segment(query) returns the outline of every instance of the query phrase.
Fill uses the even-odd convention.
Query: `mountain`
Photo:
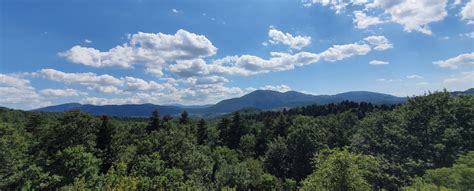
[[[470,89],[463,91],[456,91],[450,92],[451,95],[456,96],[464,95],[469,94],[474,94],[474,88],[470,88]]]
[[[151,104],[136,104],[114,105],[94,105],[74,103],[65,104],[46,107],[33,110],[33,111],[48,112],[59,112],[76,109],[96,115],[106,115],[122,117],[145,117],[150,115],[150,113],[157,109],[159,110],[162,115],[177,115],[181,113],[184,109],[180,107],[174,106],[163,106]]]
[[[241,97],[224,100],[206,109],[205,113],[209,115],[211,114],[228,113],[244,108],[255,108],[264,110],[302,106],[312,104],[323,104],[339,102],[346,100],[358,102],[370,102],[376,104],[394,104],[403,103],[407,98],[397,97],[391,95],[364,91],[359,91],[349,92],[333,95],[314,95],[306,94],[294,91],[282,92],[267,90],[257,90]]]
[[[405,102],[406,98],[398,97],[386,94],[363,91],[357,91],[349,92],[333,95],[314,95],[306,94],[294,91],[282,92],[267,90],[257,90],[240,97],[223,100],[213,105],[195,106],[186,106],[177,104],[171,105],[137,104],[115,105],[95,105],[72,103],[46,107],[33,110],[33,111],[50,112],[59,112],[76,109],[96,115],[106,115],[124,117],[148,117],[152,111],[158,109],[162,115],[179,115],[183,110],[187,110],[191,115],[200,116],[214,116],[241,110],[266,110],[277,109],[301,106],[313,104],[323,104],[339,102],[346,100],[358,102],[370,102],[376,104],[396,104]]]

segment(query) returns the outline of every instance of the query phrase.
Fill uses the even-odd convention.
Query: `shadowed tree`
[[[96,148],[100,149],[100,154],[102,159],[102,163],[100,167],[100,172],[102,173],[106,173],[111,166],[112,164],[112,153],[111,146],[113,130],[110,123],[109,122],[109,117],[104,115],[104,116],[100,117],[102,122],[98,132],[97,139],[97,143]]]
[[[197,127],[197,143],[200,144],[204,144],[207,139],[207,128],[206,123],[204,119],[202,119],[198,122]]]
[[[39,113],[35,112],[28,116],[28,118],[27,122],[25,126],[27,131],[33,134],[36,134],[39,130],[40,127],[43,122],[43,118],[42,117]]]
[[[243,134],[243,127],[241,119],[239,112],[235,112],[233,116],[232,122],[230,126],[229,133],[230,137],[229,135],[228,144],[229,148],[235,149],[238,147],[241,137]]]
[[[162,123],[160,119],[160,114],[158,110],[156,110],[152,112],[152,116],[150,118],[149,125],[147,127],[147,131],[150,132],[155,131],[162,128]]]
[[[182,124],[187,124],[189,122],[189,118],[188,113],[185,109],[181,114],[181,116],[179,120],[179,123]]]

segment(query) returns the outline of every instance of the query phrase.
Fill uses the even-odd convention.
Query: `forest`
[[[120,118],[108,116],[95,116],[76,110],[59,113],[32,112],[0,108],[0,190],[286,190],[328,190],[474,190],[474,95],[453,96],[446,92],[436,92],[420,96],[410,97],[406,103],[398,105],[378,105],[345,101],[326,105],[315,105],[271,111],[241,111],[218,117],[204,119],[192,117],[184,110],[180,116],[161,116],[159,111],[152,112],[149,118]]]

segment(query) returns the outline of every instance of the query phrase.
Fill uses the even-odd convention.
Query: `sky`
[[[372,91],[401,96],[412,96],[445,89],[452,91],[465,90],[474,87],[474,0],[265,0],[238,0],[209,1],[175,0],[171,1],[133,0],[114,1],[110,0],[71,1],[57,0],[5,0],[0,2],[0,106],[19,109],[27,109],[72,102],[95,105],[152,103],[157,104],[212,104],[224,99],[241,96],[257,89],[274,90],[283,92],[292,90],[310,94],[335,94],[350,91]]]

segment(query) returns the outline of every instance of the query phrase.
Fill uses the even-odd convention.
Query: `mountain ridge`
[[[269,90],[256,90],[240,97],[227,99],[220,101],[215,104],[203,105],[192,105],[188,106],[179,104],[163,105],[157,105],[149,103],[139,104],[107,105],[97,105],[74,103],[69,103],[35,109],[31,111],[48,112],[60,112],[77,109],[96,115],[106,115],[122,117],[148,117],[152,111],[158,109],[162,115],[178,115],[184,110],[188,111],[191,115],[198,116],[215,116],[233,112],[248,108],[254,108],[260,110],[267,110],[296,107],[314,104],[322,104],[335,103],[343,101],[368,102],[375,104],[385,104],[389,105],[403,103],[406,101],[407,97],[399,97],[388,94],[366,91],[352,91],[331,95],[314,95],[293,91],[281,92]],[[451,92],[452,95],[474,94],[474,88],[463,91]]]

